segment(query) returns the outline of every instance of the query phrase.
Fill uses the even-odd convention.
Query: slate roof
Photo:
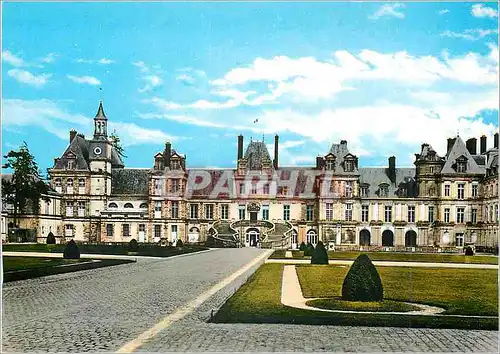
[[[457,158],[463,156],[467,159],[467,163],[466,170],[465,174],[485,174],[485,169],[484,165],[479,165],[467,149],[465,144],[461,138],[457,136],[452,147],[447,154],[446,161],[441,171],[441,174],[458,174],[453,167],[456,163]]]
[[[440,157],[430,144],[426,143],[425,143],[421,145],[421,150],[420,154],[416,154],[417,156],[416,162],[423,161],[442,161],[446,160],[442,157]]]
[[[388,185],[388,197],[393,197],[396,195],[399,188],[406,188],[408,192],[408,196],[412,196],[415,190],[415,168],[396,168],[396,179],[395,183],[392,183],[387,174],[387,168],[381,167],[375,167],[371,168],[359,168],[360,178],[360,184],[369,184],[368,193],[368,197],[378,197],[379,186],[384,183]]]
[[[62,156],[56,163],[54,167],[56,169],[66,169],[68,160],[68,155],[72,153],[75,155],[76,160],[76,170],[89,170],[89,142],[79,135],[76,135],[71,142],[68,147],[65,151]]]
[[[331,153],[335,156],[335,166],[334,173],[342,175],[355,175],[359,174],[358,168],[354,164],[354,169],[351,173],[344,170],[344,162],[346,155],[351,154],[348,149],[346,141],[341,141],[339,144],[333,143],[327,155]]]
[[[104,111],[102,103],[102,101],[100,101],[97,113],[96,114],[95,118],[100,118],[108,120],[107,119],[107,118]]]
[[[247,166],[248,168],[257,170],[262,168],[262,162],[266,160],[270,163],[272,161],[266,145],[264,142],[255,141],[251,141],[247,147],[244,157],[248,161]]]
[[[136,195],[140,195],[147,196],[149,193],[149,175],[150,169],[121,168],[112,169],[112,176],[111,194],[115,195],[119,194]]]

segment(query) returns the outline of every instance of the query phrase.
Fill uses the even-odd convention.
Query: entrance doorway
[[[257,219],[257,214],[259,213],[255,212],[251,211],[253,212],[250,212],[250,220],[252,221],[256,221]]]
[[[259,230],[255,228],[250,228],[252,229],[248,229],[246,233],[246,244],[251,247],[256,247],[260,239],[260,234]]]
[[[411,230],[410,230],[406,232],[405,237],[405,247],[416,247],[417,243],[417,235],[415,231]]]
[[[371,237],[370,232],[369,230],[364,229],[360,231],[360,233],[359,242],[361,246],[369,246]]]
[[[382,246],[390,247],[394,246],[394,235],[392,231],[390,230],[385,230],[382,234]]]
[[[145,242],[145,224],[139,224],[139,232],[138,239],[139,237],[139,242]]]

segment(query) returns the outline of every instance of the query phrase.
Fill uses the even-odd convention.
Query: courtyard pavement
[[[135,263],[8,283],[3,285],[3,351],[13,352],[42,351],[86,352],[117,351],[166,318],[176,314],[225,279],[264,254],[264,250],[249,248],[212,250],[208,252],[175,258],[153,259],[141,258]],[[259,260],[205,302],[171,322],[138,348],[139,351],[227,351],[359,351],[380,352],[423,351],[446,352],[498,352],[498,335],[496,331],[354,327],[264,324],[217,324],[205,322],[210,316],[255,270],[263,260]]]

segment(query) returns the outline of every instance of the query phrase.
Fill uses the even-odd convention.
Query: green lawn
[[[367,254],[372,261],[397,261],[420,262],[449,263],[462,263],[485,264],[498,264],[498,256],[488,255],[483,255],[467,256],[460,254],[449,254],[427,253],[412,253],[390,252],[340,252],[328,251],[329,260],[354,260],[361,254]],[[292,251],[293,258],[298,259],[310,259],[310,256],[304,256],[302,251]],[[269,258],[285,258],[284,251],[278,250]]]
[[[304,310],[292,308],[282,305],[280,301],[283,264],[264,264],[256,272],[221,308],[212,321],[222,323],[282,323],[305,324],[330,324],[334,325],[371,326],[416,327],[443,328],[488,329],[498,329],[498,319],[471,318],[467,319],[445,316],[392,315],[376,314],[353,314],[331,313]],[[309,289],[314,289],[319,295],[319,288],[324,293],[326,289],[332,288],[334,293],[338,294],[335,289],[339,289],[338,278],[338,271],[346,272],[348,267],[344,268],[330,266],[304,266],[299,268],[302,274],[309,273],[306,268],[319,268],[320,272],[315,272],[314,284],[323,284],[323,286],[310,286]],[[492,313],[497,310],[490,307],[496,294],[489,293],[492,287],[486,286],[488,296],[483,295],[481,299],[488,298],[488,303],[483,308],[483,312]],[[478,279],[485,283],[491,280],[492,272],[480,270],[480,275]],[[462,295],[463,307],[469,308],[466,303],[473,295]],[[460,273],[455,279],[459,281],[464,274]],[[446,294],[447,289],[434,289]],[[414,282],[409,282],[414,286],[421,286]],[[331,282],[325,285],[325,280]],[[409,289],[403,289],[402,294]],[[454,303],[459,306],[459,300]],[[329,269],[334,269],[333,274]]]
[[[419,310],[419,307],[401,302],[398,301],[388,300],[369,302],[355,301],[342,301],[341,297],[333,297],[335,298],[309,300],[306,304],[310,306],[326,309],[338,310],[355,311],[385,312],[405,312]]]
[[[152,244],[139,244],[138,252],[134,255],[144,256],[167,257],[182,254],[196,252],[209,249],[205,247],[196,245],[186,245],[181,248],[173,247],[165,247]],[[79,249],[81,254],[101,254],[124,255],[128,255],[128,243],[110,245],[104,244],[78,244]],[[65,244],[46,245],[48,244],[4,244],[2,247],[3,251],[28,252],[38,252],[61,253],[64,251]]]
[[[29,269],[47,268],[62,265],[72,264],[84,262],[88,262],[91,261],[87,259],[67,260],[69,259],[55,258],[29,257],[17,257],[3,256],[3,272],[15,271]]]

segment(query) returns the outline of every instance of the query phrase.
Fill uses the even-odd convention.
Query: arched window
[[[73,180],[72,178],[68,178],[67,181],[67,186],[69,187],[73,187]]]
[[[306,235],[307,243],[312,243],[310,244],[316,245],[318,242],[318,237],[316,231],[311,229],[311,230],[308,231]]]
[[[140,208],[148,208],[148,204],[146,203],[141,203],[140,206]]]
[[[83,178],[79,178],[78,183],[79,187],[85,187],[85,179]]]
[[[115,203],[113,202],[109,204],[108,207],[109,208],[116,208],[119,206]]]
[[[191,233],[199,233],[199,229],[197,227],[193,227],[188,231]]]
[[[56,187],[60,187],[61,185],[61,180],[60,178],[56,178],[55,181],[55,185]]]
[[[133,205],[130,203],[126,203],[124,206],[124,208],[133,208]]]

